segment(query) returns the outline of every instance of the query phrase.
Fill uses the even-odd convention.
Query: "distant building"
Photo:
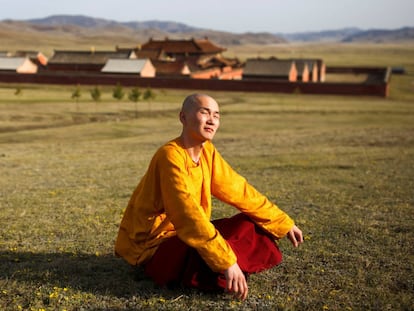
[[[38,51],[31,51],[19,50],[13,55],[16,57],[27,57],[35,64],[41,67],[43,67],[47,66],[48,60],[48,58],[42,53]]]
[[[324,82],[326,79],[326,65],[322,59],[316,59],[317,64],[318,68],[318,77],[317,81],[322,82]]]
[[[201,69],[192,71],[191,74],[191,78],[196,79],[219,79],[220,76],[222,72],[220,69],[221,68],[207,68],[205,69]]]
[[[299,60],[298,61],[294,60],[293,61],[295,64],[297,72],[297,81],[304,82],[309,82],[309,71],[307,63],[303,61]]]
[[[229,58],[225,58],[221,54],[217,55],[203,55],[190,57],[186,60],[192,73],[192,78],[202,78],[231,79],[241,79],[242,75],[242,65],[240,61],[236,58],[231,59]]]
[[[174,77],[189,77],[191,72],[188,66],[185,62],[181,61],[172,61],[156,60],[151,61],[154,65],[156,69],[156,76],[159,77],[165,76]]]
[[[188,68],[190,78],[207,79],[213,78],[222,79],[241,79],[241,63],[236,59],[225,58],[222,54],[226,49],[216,45],[207,39],[197,39],[183,40],[185,39],[175,40],[167,38],[163,40],[157,40],[151,39],[146,43],[139,47],[132,49],[138,57],[146,57],[150,58],[157,68],[157,76],[168,76],[187,75],[186,70],[183,66],[184,62]],[[116,50],[125,50],[118,48]],[[177,64],[173,65],[174,61]]]
[[[162,51],[168,59],[175,60],[187,60],[189,57],[207,55],[219,55],[227,49],[218,46],[214,44],[206,38],[207,39],[174,40],[167,38],[163,40],[155,40],[151,38],[148,42],[142,45],[140,50],[144,51],[148,50],[157,51]]]
[[[233,67],[228,66],[223,68],[222,67],[221,73],[219,77],[220,80],[240,80],[242,79],[243,69],[240,67],[233,68]]]
[[[248,79],[270,79],[287,81],[292,82],[297,82],[298,72],[294,61],[290,60],[282,60],[272,57],[267,59],[259,58],[255,58],[247,59],[243,72],[242,78],[247,80]]]
[[[152,49],[142,50],[140,46],[138,46],[134,48],[121,48],[117,46],[116,47],[116,51],[119,52],[126,52],[135,54],[135,57],[140,59],[143,58],[148,58],[152,61],[157,60],[168,60],[168,58],[164,50],[160,49]]]
[[[137,57],[133,51],[96,51],[92,49],[89,51],[71,51],[59,50],[55,51],[53,56],[49,59],[47,69],[48,71],[93,72],[100,72],[109,59],[133,59]]]
[[[302,69],[305,65],[307,66],[309,78],[308,81],[313,82],[323,82],[325,79],[325,73],[326,67],[322,60],[318,59],[297,58],[291,59],[290,60],[294,61],[299,69],[299,65]],[[300,80],[304,82],[308,82],[301,79],[298,76],[298,80]],[[298,75],[301,70],[298,69],[298,70]]]
[[[107,73],[132,74],[137,75],[141,77],[155,77],[156,72],[155,68],[149,59],[109,59],[104,66],[100,72]]]
[[[12,55],[7,51],[0,51],[0,57],[8,57]]]
[[[36,73],[38,69],[37,65],[32,62],[28,57],[0,57],[0,71],[12,72],[16,72],[22,74],[34,74]]]

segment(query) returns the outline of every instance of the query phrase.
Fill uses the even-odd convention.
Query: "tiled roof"
[[[219,66],[219,67],[232,66],[236,67],[240,66],[240,63],[238,59],[234,59],[226,58],[220,55],[216,55],[212,56],[201,56],[198,61],[200,66],[205,67],[205,68]]]
[[[38,56],[39,52],[40,51],[26,51],[20,50],[15,52],[14,56],[19,57],[23,57],[36,58]]]
[[[54,53],[53,57],[49,60],[49,64],[105,64],[108,59],[128,59],[131,52],[125,51],[119,51],[121,52],[114,51],[59,51],[59,50]]]
[[[302,70],[300,69],[306,64],[308,67],[309,71],[312,71],[315,66],[316,68],[317,64],[317,60],[315,59],[307,59],[295,58],[290,60],[294,61],[298,70],[298,72]]]
[[[163,50],[162,49],[150,50],[152,49],[147,49],[145,50],[137,50],[135,51],[137,58],[148,58],[152,60],[156,60],[161,58],[163,54]]]
[[[19,67],[23,65],[26,60],[26,58],[22,57],[0,57],[0,70],[16,71]]]
[[[47,57],[40,52],[38,51],[23,50],[19,50],[15,52],[14,56],[17,57],[27,57],[33,62],[38,65],[41,65],[46,66],[48,61]]]
[[[236,67],[241,67],[241,63],[238,59],[234,59],[226,58],[220,55],[193,55],[185,58],[184,62],[185,61],[188,65],[192,71],[203,69],[213,68],[217,68],[217,67],[221,68],[229,66]]]
[[[309,67],[308,67],[306,62],[300,61],[292,61],[295,63],[297,71],[298,71],[298,74],[300,74],[304,72],[304,71],[306,67],[308,71],[309,69]]]
[[[192,54],[215,53],[220,53],[226,50],[225,49],[215,45],[207,39],[197,40],[193,39],[189,40],[172,40],[168,38],[164,40],[155,40],[151,39],[146,43],[142,45],[141,50],[158,50],[162,49],[167,53],[174,53],[183,54],[188,53]]]
[[[140,73],[143,69],[145,65],[149,60],[147,59],[109,59],[104,66],[101,71],[103,72],[110,73]]]
[[[148,49],[142,50],[140,46],[136,47],[129,48],[125,47],[123,48],[116,46],[116,51],[119,52],[128,52],[132,55],[133,55],[137,58],[148,58],[152,60],[158,60],[165,59],[166,57],[164,50],[160,49]]]
[[[267,59],[262,59],[259,58],[255,59],[247,59],[243,72],[244,75],[250,75],[273,76],[287,76],[292,68],[294,62],[290,60],[282,60],[273,58]]]
[[[208,53],[213,53],[222,52],[226,50],[226,49],[215,45],[210,41],[207,39],[198,39],[200,40],[195,40],[196,43],[203,52]]]

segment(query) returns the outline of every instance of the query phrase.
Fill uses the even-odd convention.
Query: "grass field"
[[[304,232],[305,244],[294,250],[286,240],[279,241],[285,258],[282,266],[250,277],[250,296],[243,303],[228,296],[205,294],[191,290],[170,290],[157,288],[148,280],[135,278],[132,269],[113,254],[113,246],[122,214],[131,193],[144,172],[153,153],[159,145],[179,134],[180,128],[177,115],[182,100],[189,92],[155,90],[157,97],[152,103],[139,102],[137,118],[134,104],[125,100],[116,103],[111,97],[111,88],[102,88],[102,102],[96,104],[90,98],[87,87],[83,87],[79,104],[70,99],[74,87],[24,85],[20,95],[15,95],[16,85],[0,84],[0,310],[412,310],[414,298],[414,94],[413,61],[400,59],[409,70],[409,75],[392,77],[390,98],[317,96],[211,92],[221,105],[222,125],[215,139],[215,145],[228,161],[254,185],[293,217]],[[231,215],[235,210],[216,201],[213,218]]]

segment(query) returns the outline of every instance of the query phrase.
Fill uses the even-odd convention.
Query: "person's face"
[[[207,97],[200,97],[198,102],[187,112],[182,114],[182,121],[184,126],[184,130],[192,139],[196,143],[202,143],[208,140],[212,140],[218,128],[219,128],[220,120],[219,108],[217,102],[213,98]]]

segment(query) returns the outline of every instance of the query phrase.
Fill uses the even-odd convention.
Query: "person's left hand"
[[[287,237],[291,242],[294,247],[298,247],[299,245],[299,244],[303,243],[303,235],[301,230],[295,225],[294,225],[291,230],[287,233]]]
[[[227,286],[226,290],[229,292],[233,293],[236,297],[242,300],[246,300],[248,293],[248,287],[247,282],[245,276],[239,266],[236,261],[236,263],[224,271],[224,274],[227,282],[226,286]]]

